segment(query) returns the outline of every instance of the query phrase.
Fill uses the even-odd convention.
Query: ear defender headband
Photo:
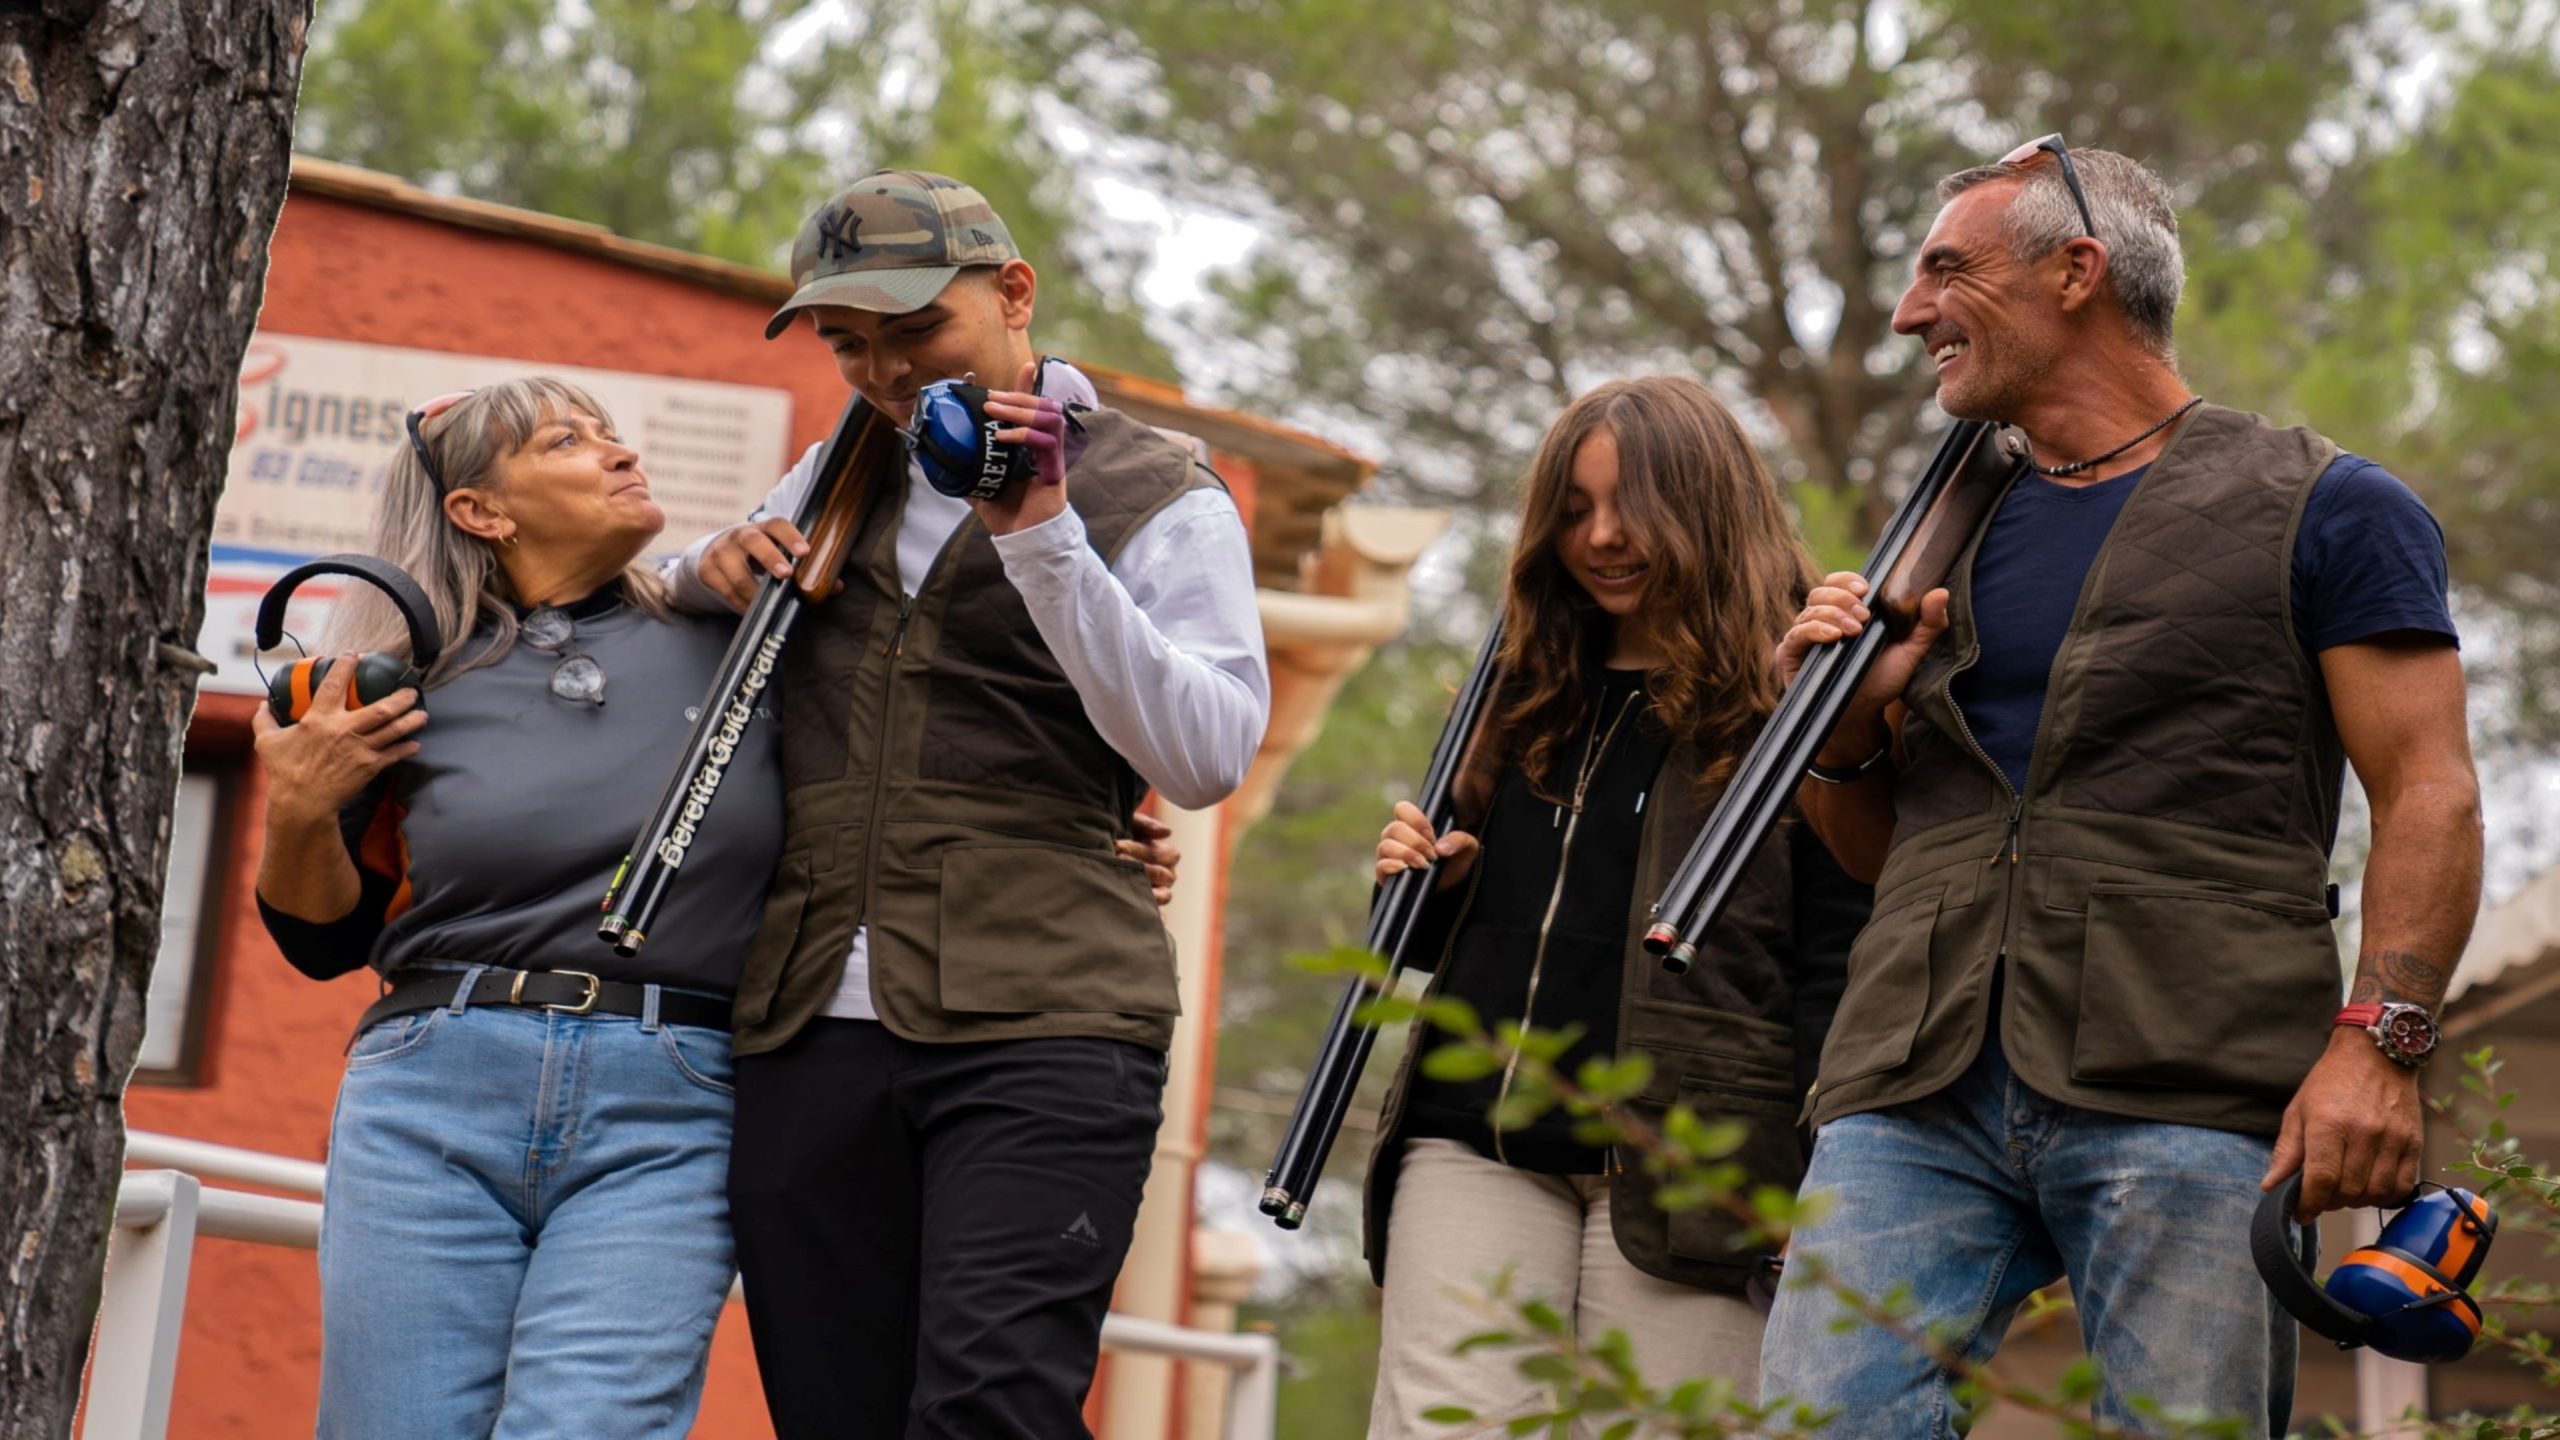
[[[377,702],[403,688],[418,688],[441,655],[441,641],[431,600],[413,578],[397,567],[370,555],[347,553],[322,557],[294,568],[276,580],[261,599],[253,637],[259,652],[274,649],[284,641],[283,621],[290,598],[302,583],[321,574],[343,575],[365,581],[385,593],[402,616],[410,638],[410,658],[379,652],[360,656],[346,702],[350,709]],[[269,708],[279,723],[292,724],[306,713],[333,657],[301,659],[268,679]]]
[[[2389,1358],[2428,1365],[2461,1359],[2470,1351],[2483,1323],[2480,1308],[2469,1293],[2497,1229],[2497,1215],[2478,1194],[2425,1182],[2371,1244],[2352,1250],[2325,1283],[2314,1277],[2319,1252],[2316,1226],[2300,1226],[2298,1249],[2289,1236],[2303,1181],[2297,1172],[2262,1199],[2250,1228],[2252,1257],[2270,1292],[2296,1319],[2345,1350],[2366,1346]]]
[[[991,390],[968,380],[943,380],[927,385],[919,394],[905,438],[928,483],[941,495],[974,500],[991,500],[1031,474],[1034,461],[1029,446],[996,442],[994,435],[1009,424],[987,417],[984,408]],[[1035,370],[1034,395],[1041,394],[1050,360],[1042,356]]]

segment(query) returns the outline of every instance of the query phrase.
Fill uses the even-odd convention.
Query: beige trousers
[[[1370,1440],[1446,1437],[1478,1430],[1481,1422],[1547,1409],[1549,1392],[1518,1372],[1527,1347],[1483,1347],[1453,1355],[1461,1338],[1516,1320],[1516,1302],[1541,1298],[1572,1319],[1580,1342],[1591,1345],[1614,1327],[1628,1335],[1639,1372],[1658,1389],[1695,1376],[1720,1375],[1735,1380],[1746,1398],[1755,1397],[1763,1318],[1741,1297],[1684,1286],[1646,1275],[1624,1260],[1614,1241],[1604,1177],[1539,1175],[1485,1159],[1455,1140],[1409,1140],[1389,1222],[1380,1361],[1368,1432]],[[1479,1415],[1479,1426],[1433,1424],[1421,1412],[1442,1404],[1464,1406]],[[1488,1309],[1490,1284],[1507,1266],[1512,1274],[1513,1309]],[[1576,1427],[1576,1440],[1598,1435],[1613,1419]]]

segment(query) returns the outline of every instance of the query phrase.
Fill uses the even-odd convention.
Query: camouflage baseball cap
[[[838,193],[810,215],[794,244],[790,265],[795,292],[767,323],[767,339],[778,337],[799,309],[813,305],[838,305],[895,315],[929,304],[962,268],[1020,258],[1006,227],[980,192],[949,177],[922,171],[886,170],[873,173]]]

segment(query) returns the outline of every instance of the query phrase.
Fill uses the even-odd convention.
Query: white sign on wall
[[[251,663],[256,601],[276,575],[318,554],[367,550],[379,488],[389,461],[404,445],[407,410],[440,394],[533,374],[555,375],[590,391],[636,450],[669,522],[653,553],[670,553],[701,534],[741,519],[762,499],[786,465],[792,396],[780,389],[260,332],[248,347],[241,373],[239,424],[214,525],[206,623],[197,648],[218,666],[203,688],[243,694],[262,690]],[[307,643],[315,642],[337,582],[316,581],[297,592],[286,628]]]

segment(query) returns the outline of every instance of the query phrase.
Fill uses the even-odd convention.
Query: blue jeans
[[[1831,1275],[1872,1300],[1905,1288],[1914,1326],[1934,1330],[1976,1361],[1989,1358],[2030,1293],[2067,1276],[2087,1346],[2102,1372],[2098,1417],[2134,1431],[2145,1427],[2127,1400],[2145,1396],[2171,1413],[2247,1417],[2252,1434],[2283,1434],[2292,1400],[2298,1331],[2256,1276],[2248,1236],[2271,1141],[2248,1135],[2110,1116],[2049,1100],[2018,1081],[1993,1043],[1983,1054],[1954,1085],[1919,1102],[1837,1119],[1821,1127],[1802,1190],[1831,1196],[1830,1213],[1797,1232],[1790,1253],[1821,1258]],[[1948,1376],[1901,1336],[1865,1323],[1834,1334],[1839,1298],[1799,1278],[1782,1288],[1764,1338],[1762,1393],[1839,1411],[1825,1437],[1942,1437],[1966,1428]]]
[[[324,1319],[318,1433],[325,1440],[467,1440],[566,1435],[682,1440],[698,1406],[712,1333],[733,1277],[725,1188],[732,1114],[728,1034],[714,1030],[622,1017],[463,1007],[454,1005],[377,1022],[354,1041],[332,1129],[319,1257]]]

